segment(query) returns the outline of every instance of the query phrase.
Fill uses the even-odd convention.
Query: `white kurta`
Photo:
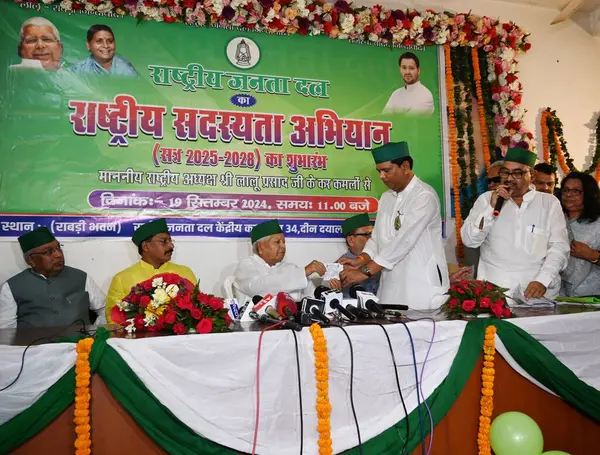
[[[411,85],[405,86],[394,91],[390,97],[382,113],[405,113],[432,114],[434,110],[434,102],[432,93],[418,81]]]
[[[490,204],[492,192],[483,193],[475,203],[461,230],[462,240],[467,247],[480,247],[480,258],[477,277],[510,289],[511,294],[519,284],[523,292],[531,281],[538,281],[547,287],[546,298],[554,298],[560,290],[560,271],[565,268],[568,261],[570,249],[565,220],[559,200],[553,195],[537,192],[532,185],[526,194],[520,207],[512,199],[505,203],[498,217],[493,217],[493,209]],[[484,223],[482,229],[479,228],[482,218]]]
[[[312,296],[314,289],[314,284],[306,277],[304,268],[284,261],[271,266],[256,254],[241,260],[238,265],[235,272],[235,286],[242,292],[251,298],[256,295],[263,296],[267,294],[275,295],[279,292],[284,292],[289,293],[294,300],[298,301],[307,296]]]
[[[381,197],[372,237],[367,243],[364,250],[376,263],[384,267],[382,273],[378,296],[382,303],[393,304],[405,304],[414,309],[429,309],[439,307],[446,299],[446,293],[449,283],[447,266],[442,238],[442,227],[439,198],[431,186],[414,176],[404,191],[397,193],[391,190],[386,191]],[[402,225],[397,231],[394,225],[398,214]]]
[[[5,282],[0,289],[0,328],[17,328],[17,305],[8,282]],[[106,320],[104,312],[105,304],[105,295],[88,274],[85,285],[85,291],[88,292],[90,305],[89,309],[93,311],[97,314],[97,318],[95,322],[96,325],[106,324]]]

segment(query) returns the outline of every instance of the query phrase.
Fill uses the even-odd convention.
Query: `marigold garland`
[[[460,210],[459,169],[457,150],[457,144],[454,95],[451,54],[451,48],[449,44],[444,44],[445,68],[445,80],[447,97],[448,121],[448,133],[450,157],[450,162],[452,177],[452,183],[454,195],[454,209],[457,249],[457,254],[459,258],[464,257],[464,248],[461,237],[462,218]]]
[[[495,348],[495,341],[496,327],[491,325],[486,328],[483,346],[484,356],[482,370],[482,382],[478,438],[478,455],[491,455],[490,431],[491,425],[491,418],[493,411],[494,380],[495,376],[494,361],[496,351]]]
[[[315,358],[315,372],[317,383],[317,396],[316,407],[318,419],[318,424],[317,429],[320,435],[318,443],[320,455],[333,455],[332,447],[330,413],[332,408],[329,399],[328,365],[327,344],[322,328],[316,322],[310,326],[310,332],[313,339],[313,347]]]
[[[91,455],[91,449],[90,403],[91,397],[90,387],[91,371],[89,358],[94,340],[93,338],[86,338],[79,341],[76,346],[77,358],[75,365],[76,380],[75,389],[75,403],[74,414],[75,432],[77,436],[74,444],[75,448],[75,455]]]
[[[485,112],[484,101],[481,79],[481,71],[479,63],[479,54],[478,49],[474,48],[471,51],[471,56],[473,68],[473,76],[475,83],[479,118],[480,130],[485,169],[487,173],[491,163],[491,158],[489,142],[487,132],[487,124]]]
[[[544,162],[549,163],[551,158],[550,155],[548,136],[548,126],[547,122],[549,114],[548,110],[543,110],[541,116],[541,132],[542,140],[543,158]]]

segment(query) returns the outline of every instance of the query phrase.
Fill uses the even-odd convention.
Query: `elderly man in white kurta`
[[[384,108],[383,113],[404,113],[427,114],[432,114],[434,110],[434,102],[432,93],[419,81],[420,71],[420,63],[418,57],[414,54],[410,52],[406,52],[399,57],[399,69],[405,85],[393,92]]]
[[[388,143],[372,151],[379,176],[389,189],[381,197],[372,237],[367,243],[361,255],[356,259],[342,260],[346,267],[341,274],[342,284],[346,286],[359,283],[381,270],[381,281],[377,296],[383,304],[405,304],[414,309],[430,309],[439,307],[447,298],[445,294],[449,285],[448,272],[442,239],[440,208],[439,198],[431,186],[419,179],[412,171],[413,161],[406,142]]]
[[[252,229],[251,238],[254,254],[240,261],[235,272],[235,284],[238,289],[248,296],[271,294],[275,295],[279,292],[287,292],[296,302],[307,296],[311,296],[315,288],[314,284],[310,278],[313,274],[317,276],[324,276],[326,268],[321,262],[314,260],[305,267],[301,267],[284,261],[286,250],[285,238],[282,230],[277,220],[271,220],[259,224]]]
[[[508,150],[500,174],[503,183],[493,191],[486,192],[477,199],[461,230],[462,240],[467,247],[480,247],[480,258],[477,277],[510,289],[513,296],[518,286],[526,299],[539,297],[554,298],[560,290],[560,273],[566,266],[570,250],[565,220],[559,200],[552,195],[536,191],[531,182],[531,171],[537,156],[528,150],[516,147]],[[504,198],[505,202],[499,213],[495,217],[494,210],[498,198]]]

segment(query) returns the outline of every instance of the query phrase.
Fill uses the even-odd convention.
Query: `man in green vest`
[[[26,263],[31,267],[10,278],[0,289],[0,328],[54,327],[67,326],[80,321],[86,324],[90,323],[90,309],[97,314],[96,324],[106,324],[104,313],[105,295],[85,272],[65,265],[65,258],[60,244],[46,227],[40,227],[18,238]]]

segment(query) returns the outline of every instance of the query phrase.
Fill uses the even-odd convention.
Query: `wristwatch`
[[[368,265],[365,265],[360,268],[360,272],[367,276],[369,278],[373,277],[372,276],[372,274],[370,270]]]
[[[596,251],[598,252],[598,258],[594,261],[591,262],[596,265],[600,265],[600,251]]]

